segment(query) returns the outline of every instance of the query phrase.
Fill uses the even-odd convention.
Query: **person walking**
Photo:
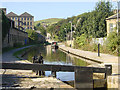
[[[43,64],[44,60],[43,62],[43,57],[40,52],[38,59],[38,63],[41,64]],[[44,71],[38,71],[39,75],[39,76],[44,75]]]
[[[37,55],[36,55],[32,57],[32,61],[33,65],[35,63],[37,63]],[[36,70],[32,70],[34,72],[38,72]]]

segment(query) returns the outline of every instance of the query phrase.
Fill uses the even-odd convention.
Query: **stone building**
[[[28,33],[24,31],[20,30],[19,29],[14,27],[14,21],[13,21],[9,19],[11,22],[11,26],[8,33],[7,34],[3,42],[2,43],[2,48],[7,47],[13,47],[17,45],[24,45],[29,43]],[[4,31],[4,30],[3,29],[3,31]]]
[[[21,30],[30,29],[32,29],[33,31],[34,27],[34,16],[33,16],[30,14],[26,12],[22,13],[24,14],[18,15],[12,12],[11,12],[6,15],[7,17],[15,22],[15,27]]]
[[[108,37],[109,33],[113,32],[117,26],[117,14],[115,14],[111,16],[107,18],[106,17],[107,30],[107,35]],[[120,21],[120,12],[119,14],[119,23]]]

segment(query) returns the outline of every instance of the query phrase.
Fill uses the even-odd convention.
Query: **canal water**
[[[40,45],[42,46],[37,46],[32,48],[23,58],[28,60],[32,62],[32,57],[35,55],[39,56],[39,53],[41,53],[43,57],[44,63],[44,64],[48,64],[63,65],[70,65],[83,66],[87,66],[88,64],[88,63],[73,56],[68,53],[66,53],[58,49],[56,50],[51,48],[51,45],[46,46]],[[69,81],[74,80],[74,72],[57,72],[56,74],[58,79],[59,79],[63,81]],[[51,72],[50,71],[46,71],[45,74],[47,76],[51,75]]]

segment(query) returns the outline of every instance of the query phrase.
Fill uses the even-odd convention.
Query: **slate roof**
[[[113,19],[117,19],[117,14],[115,14],[111,16],[105,19],[108,20]],[[118,16],[120,19],[120,12]]]
[[[11,12],[6,15],[7,17],[12,16],[18,16],[18,15],[12,12]]]
[[[34,17],[32,15],[26,12],[25,12],[19,16],[24,16],[22,17],[27,16],[31,17],[29,16]]]

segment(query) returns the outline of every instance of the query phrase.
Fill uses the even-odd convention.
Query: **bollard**
[[[100,44],[98,44],[98,55],[100,58]]]
[[[105,65],[105,71],[106,69],[105,78],[106,80],[107,76],[112,74],[112,65]]]

